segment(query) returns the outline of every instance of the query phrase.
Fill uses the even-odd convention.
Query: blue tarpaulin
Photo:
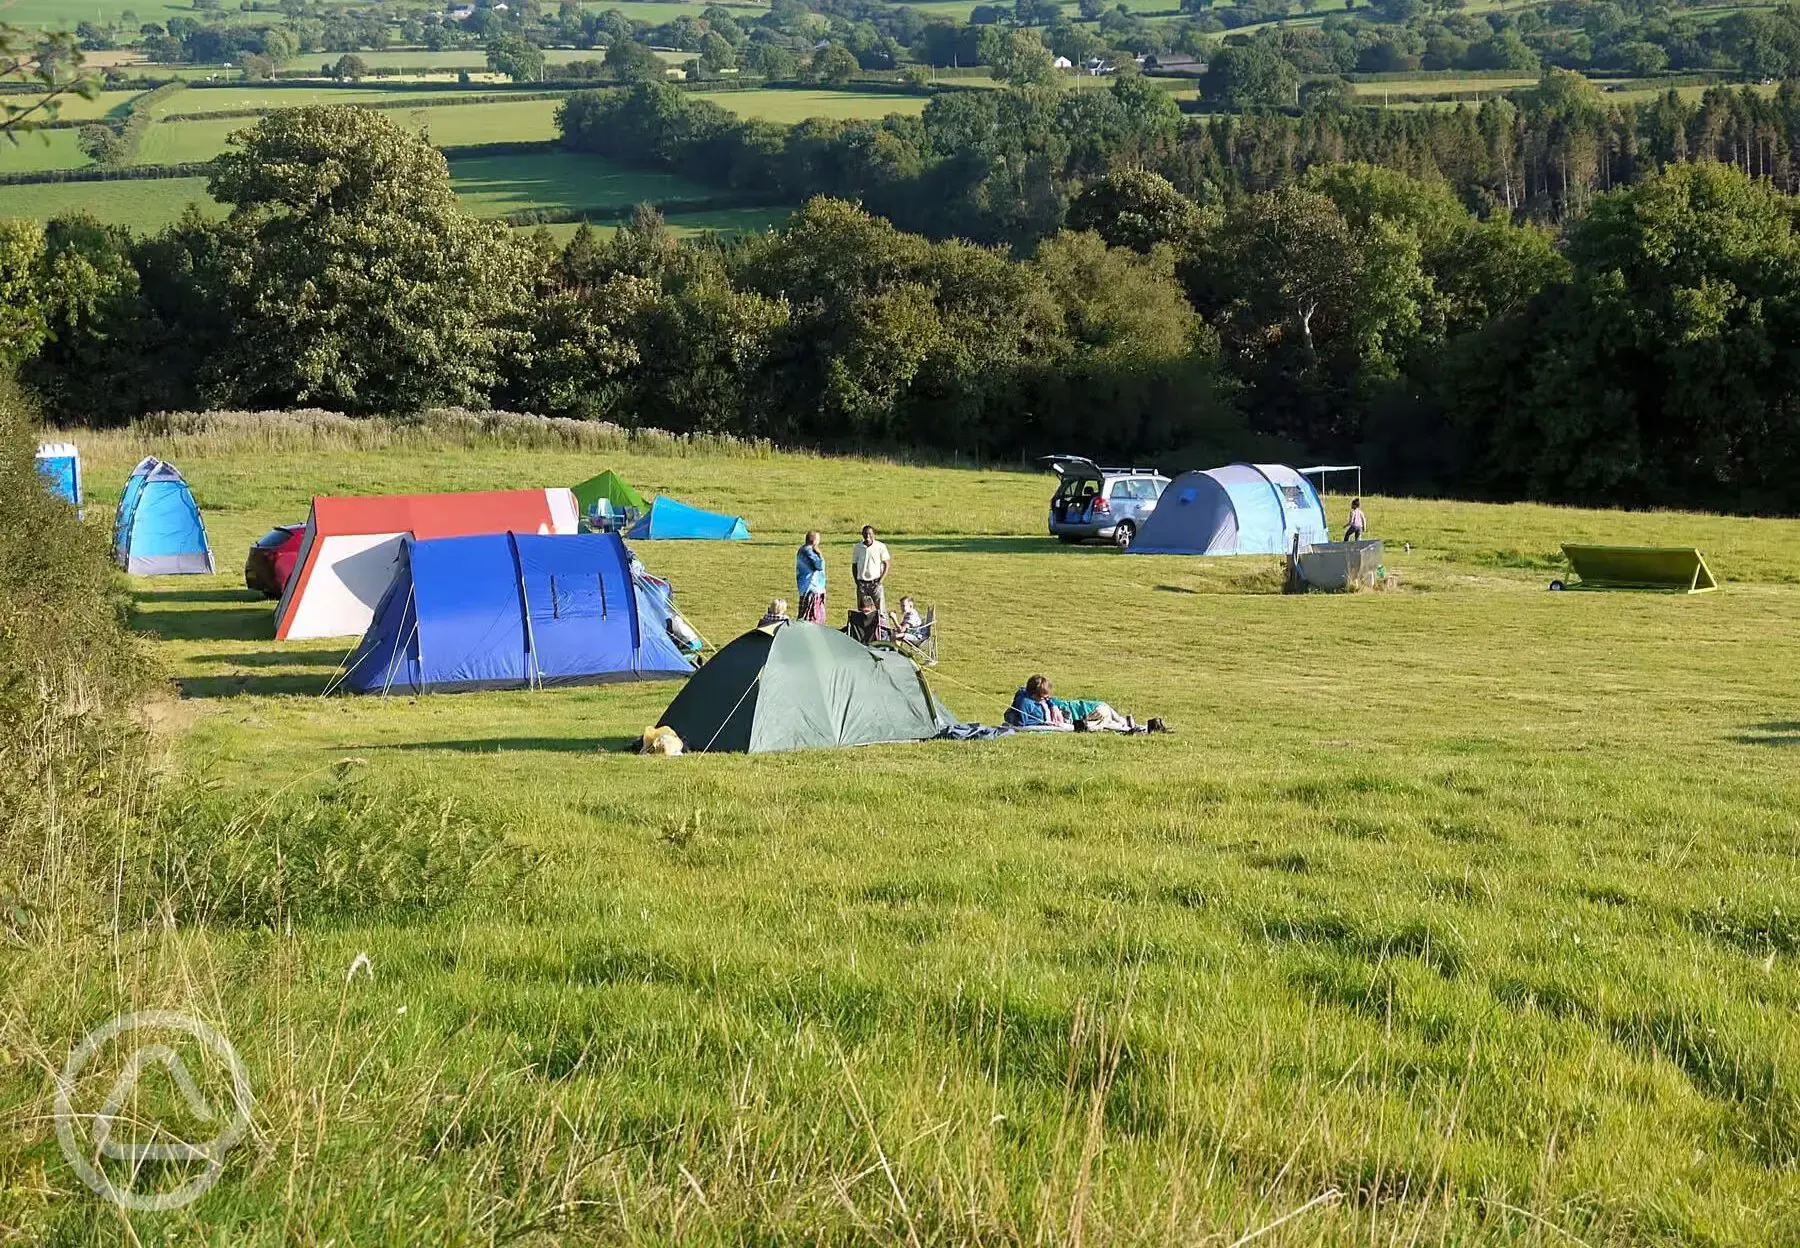
[[[710,512],[680,502],[665,495],[657,497],[651,504],[649,509],[632,527],[625,536],[634,540],[750,540],[750,533],[742,518]]]
[[[348,661],[347,688],[362,693],[455,691],[687,677],[692,670],[661,619],[649,613],[654,604],[639,593],[624,544],[615,534],[539,535],[505,533],[404,542],[395,578],[377,606],[370,627]]]

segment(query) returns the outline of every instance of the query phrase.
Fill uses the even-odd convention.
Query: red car
[[[301,524],[276,527],[250,546],[245,566],[245,581],[247,588],[258,591],[270,598],[280,598],[296,564],[306,526]]]

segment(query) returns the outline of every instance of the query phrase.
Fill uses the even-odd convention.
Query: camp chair
[[[595,533],[613,532],[619,527],[618,518],[609,499],[602,497],[593,503],[586,518],[588,530]]]
[[[928,606],[919,628],[912,630],[903,630],[897,613],[889,613],[885,621],[884,640],[896,649],[923,666],[934,666],[938,658],[935,606]]]

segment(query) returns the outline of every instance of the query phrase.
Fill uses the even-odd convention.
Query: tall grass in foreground
[[[0,942],[42,938],[96,920],[116,831],[144,802],[151,756],[138,714],[152,675],[140,646],[124,627],[125,602],[111,576],[101,534],[80,524],[73,510],[44,491],[34,463],[35,429],[17,393],[0,381]]]

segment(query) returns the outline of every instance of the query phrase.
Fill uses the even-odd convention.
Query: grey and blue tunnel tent
[[[1297,536],[1303,546],[1330,540],[1323,505],[1313,485],[1297,471],[1284,465],[1239,463],[1209,470],[1184,472],[1165,489],[1128,552],[1134,554],[1284,554]]]
[[[668,600],[647,593],[621,540],[614,534],[552,535],[501,533],[402,542],[392,580],[362,640],[348,659],[343,685],[356,693],[449,692],[685,678],[692,668],[667,630]]]
[[[960,724],[935,698],[914,662],[895,651],[871,649],[834,630],[813,623],[795,622],[751,630],[726,646],[694,674],[657,721],[679,735],[687,752],[762,752],[926,740]]]
[[[116,562],[132,575],[211,574],[216,570],[201,515],[186,481],[174,466],[148,456],[135,467],[125,486],[115,516],[113,540]]]

